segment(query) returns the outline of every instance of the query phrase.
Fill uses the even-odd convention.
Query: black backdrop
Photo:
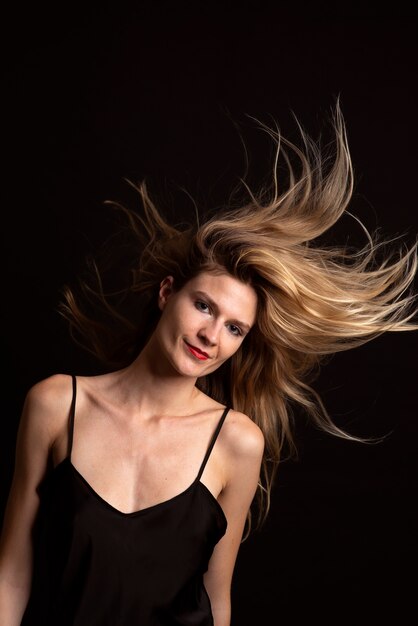
[[[322,131],[336,95],[340,94],[356,176],[356,186],[351,209],[372,229],[379,225],[384,236],[405,234],[404,241],[412,244],[417,233],[416,170],[416,20],[400,6],[386,10],[368,5],[339,12],[321,2],[309,7],[279,3],[249,2],[245,8],[238,3],[160,2],[104,3],[16,6],[3,16],[2,219],[3,286],[2,297],[3,394],[1,503],[3,511],[12,473],[15,436],[23,398],[30,385],[55,372],[93,373],[94,363],[72,344],[55,310],[59,287],[83,268],[83,255],[107,237],[113,227],[103,203],[107,198],[132,202],[124,177],[137,181],[146,176],[153,191],[187,214],[185,198],[173,189],[173,184],[186,187],[204,207],[221,203],[243,165],[241,147],[231,119],[239,123],[249,143],[253,181],[263,175],[268,162],[264,143],[254,131],[247,114],[267,122],[275,117],[286,137],[298,139],[291,110],[314,137]],[[316,385],[335,421],[362,435],[391,434],[380,446],[369,446],[338,441],[299,426],[300,461],[284,464],[278,476],[268,523],[241,546],[233,583],[233,626],[305,623],[353,624],[412,623],[417,555],[417,517],[414,507],[417,484],[417,333],[386,335],[363,347],[334,357],[321,373]],[[353,226],[353,222],[343,222],[341,234]]]

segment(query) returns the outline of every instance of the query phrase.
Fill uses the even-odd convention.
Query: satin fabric
[[[213,618],[209,598],[203,583],[203,577],[216,544],[226,532],[227,520],[217,500],[200,480],[203,470],[227,413],[226,407],[215,431],[196,479],[186,490],[166,501],[133,513],[122,513],[100,497],[71,463],[71,453],[52,470],[40,488],[40,510],[34,530],[35,561],[32,590],[21,626],[213,626]],[[71,447],[75,405],[73,401],[69,441]]]

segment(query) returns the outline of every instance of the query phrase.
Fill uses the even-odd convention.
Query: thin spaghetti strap
[[[224,421],[228,412],[230,408],[226,407],[221,417],[215,430],[203,461],[196,479],[196,481],[199,481],[201,477],[214,445],[218,436]]]
[[[70,410],[69,422],[68,427],[68,444],[67,455],[70,461],[71,459],[71,454],[73,442],[74,424],[75,413],[76,395],[76,376],[72,374],[72,379],[73,393],[71,405]]]

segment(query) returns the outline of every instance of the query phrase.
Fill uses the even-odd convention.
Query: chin
[[[213,365],[211,364],[210,368],[208,365],[202,364],[197,363],[196,365],[192,364],[187,364],[186,366],[177,368],[179,372],[182,376],[189,377],[200,378],[215,371],[219,366],[217,365]]]

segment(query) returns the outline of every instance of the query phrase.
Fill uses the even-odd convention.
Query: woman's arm
[[[218,499],[227,519],[228,524],[226,533],[215,547],[209,566],[204,578],[205,587],[210,597],[215,626],[230,626],[231,616],[231,588],[233,572],[244,529],[247,514],[255,494],[259,477],[262,458],[264,450],[264,438],[260,429],[246,416],[234,411],[232,420],[224,424],[223,433],[227,477],[226,484]]]
[[[57,375],[36,383],[27,393],[23,406],[17,438],[14,474],[5,512],[0,544],[0,604],[1,626],[19,626],[28,601],[31,586],[33,553],[32,548],[31,535],[39,504],[37,488],[46,473],[49,453],[57,432],[60,411],[55,399],[63,386],[65,375]],[[64,385],[66,389],[71,390],[68,381]],[[68,397],[68,391],[62,395]]]

